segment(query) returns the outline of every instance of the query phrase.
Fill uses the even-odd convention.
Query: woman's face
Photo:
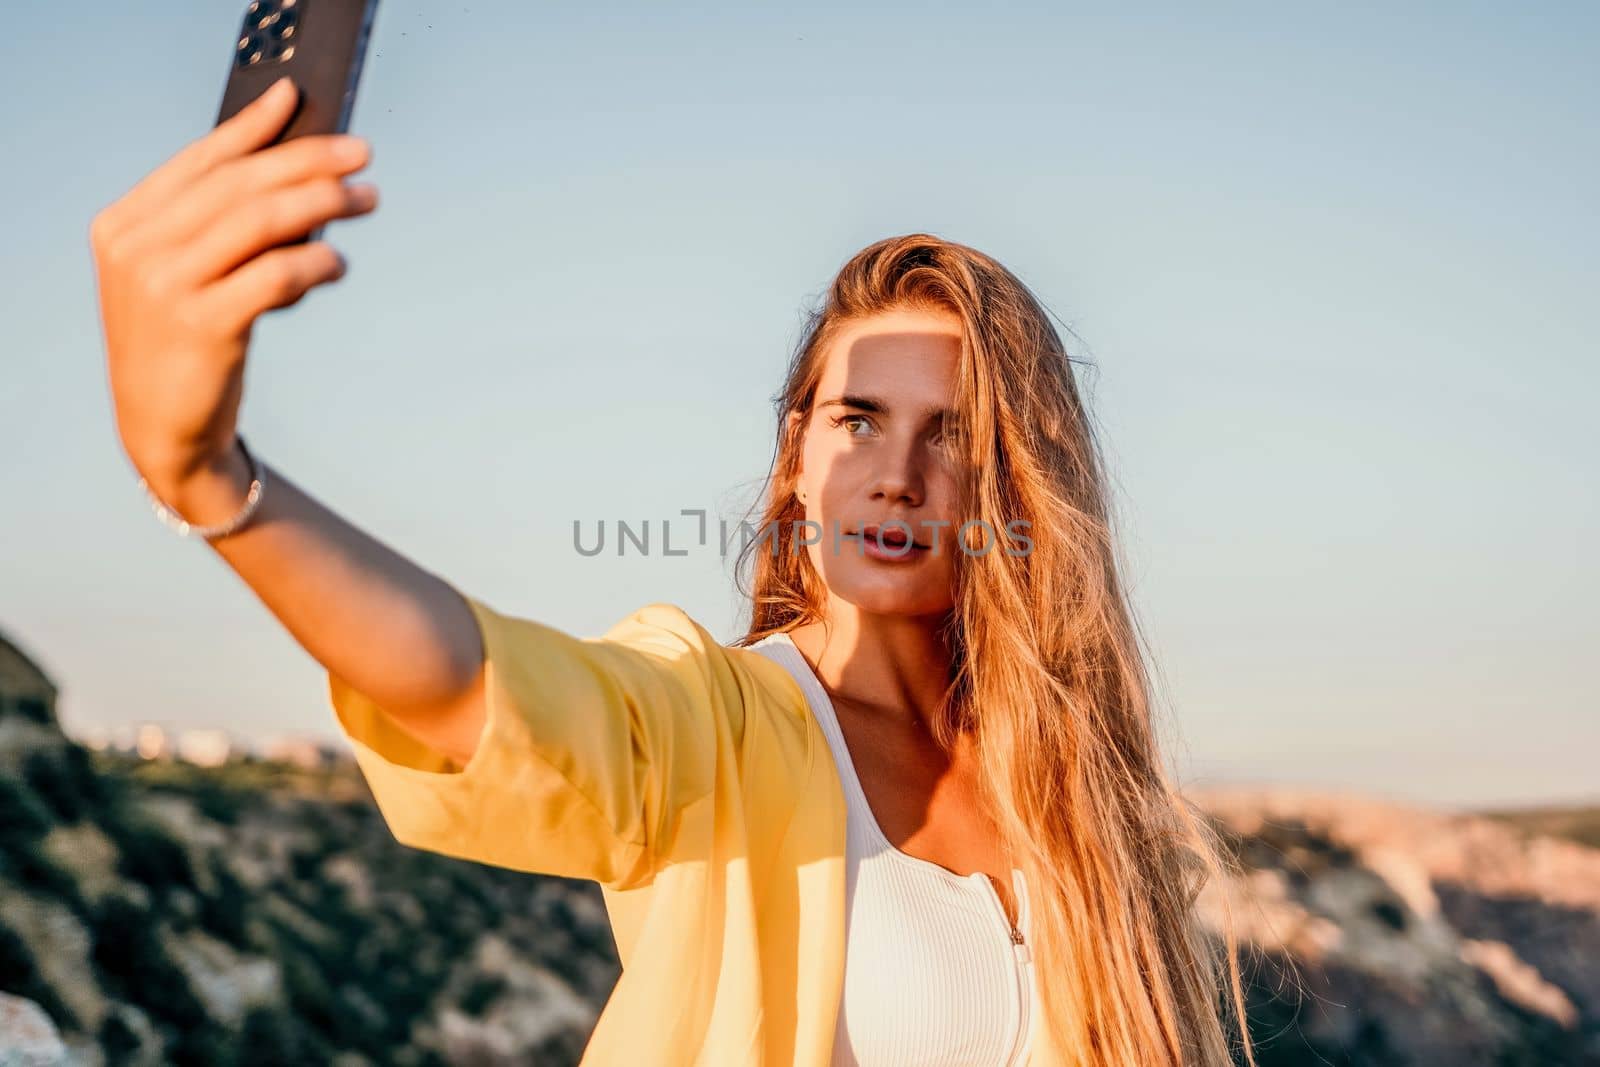
[[[805,427],[798,488],[810,526],[800,528],[800,537],[818,542],[805,548],[831,594],[871,614],[937,615],[952,608],[957,546],[954,527],[957,487],[953,433],[958,429],[951,407],[962,335],[960,320],[951,312],[896,310],[850,323],[830,347]],[[881,530],[883,541],[870,535],[874,525]],[[895,542],[909,534],[909,545]]]

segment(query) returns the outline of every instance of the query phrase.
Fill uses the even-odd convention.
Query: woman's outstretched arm
[[[109,382],[120,441],[131,462],[157,495],[192,524],[223,522],[243,504],[250,478],[235,438],[249,339],[256,318],[344,275],[344,260],[323,241],[283,245],[334,219],[364,214],[376,207],[376,188],[344,180],[367,164],[370,149],[360,137],[316,135],[270,145],[295,108],[296,94],[280,83],[243,111],[179,151],[95,217],[90,234],[97,276]],[[463,764],[472,755],[485,722],[482,640],[469,606],[453,587],[334,514],[269,465],[261,508],[248,526],[211,544],[307,652],[335,676],[380,702],[404,729]]]
[[[256,515],[243,530],[211,544],[298,642],[328,672],[374,700],[406,731],[464,767],[476,748],[486,720],[482,638],[468,604],[454,587],[347,521],[302,490],[268,464],[267,487]],[[233,469],[196,473],[177,494],[179,511],[192,522],[222,521],[243,503],[250,482],[243,457],[236,450],[229,454]]]

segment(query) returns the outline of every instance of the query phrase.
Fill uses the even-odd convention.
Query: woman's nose
[[[880,466],[874,471],[873,488],[873,498],[892,503],[904,503],[910,506],[921,505],[924,487],[924,477],[917,449],[914,444],[882,450]]]

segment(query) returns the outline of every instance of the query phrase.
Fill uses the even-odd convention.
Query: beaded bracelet
[[[214,540],[235,532],[248,522],[256,510],[263,492],[265,479],[264,471],[247,448],[242,435],[236,434],[235,439],[246,460],[252,480],[245,503],[235,515],[223,523],[209,526],[202,526],[191,524],[178,515],[154,494],[145,478],[141,477],[139,483],[157,517],[182,537],[199,536],[209,540]]]

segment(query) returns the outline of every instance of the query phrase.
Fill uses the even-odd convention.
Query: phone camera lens
[[[273,23],[280,15],[281,6],[278,0],[255,0],[247,11],[247,23],[256,28],[265,28]]]
[[[252,34],[246,34],[239,39],[236,51],[236,65],[242,68],[256,65],[264,59],[264,42],[259,36]]]

